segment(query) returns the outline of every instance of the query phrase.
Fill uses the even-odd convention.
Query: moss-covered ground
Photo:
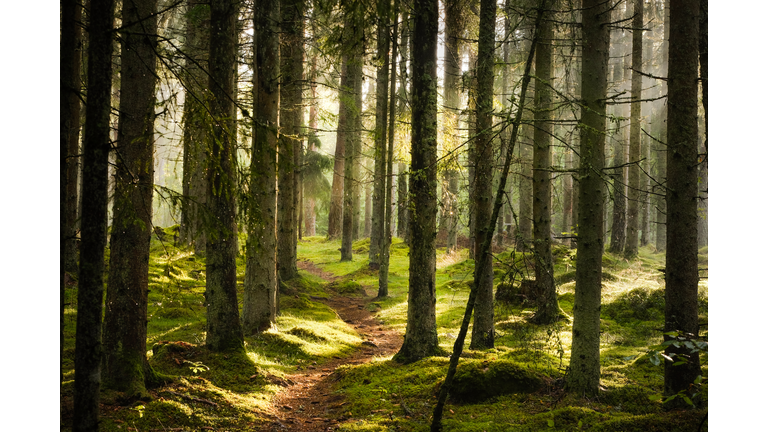
[[[246,355],[216,355],[205,350],[204,259],[187,249],[175,246],[172,240],[161,242],[153,237],[150,274],[148,341],[150,362],[157,371],[177,377],[172,384],[153,390],[152,401],[121,404],[120,395],[103,391],[102,430],[260,430],[268,426],[273,395],[285,384],[287,377],[308,364],[319,364],[357,349],[365,339],[320,300],[335,292],[349,296],[376,295],[378,272],[368,270],[368,240],[355,242],[352,262],[339,262],[339,242],[311,236],[299,242],[299,260],[308,260],[334,278],[332,284],[302,270],[299,278],[284,285],[278,324],[262,335],[246,338]],[[606,252],[603,262],[603,304],[601,322],[601,393],[588,399],[565,393],[562,388],[570,355],[571,329],[568,319],[552,325],[533,325],[527,319],[535,312],[533,303],[496,304],[496,348],[486,351],[465,351],[458,375],[467,378],[446,407],[444,421],[445,431],[572,430],[613,431],[696,431],[707,413],[707,355],[702,356],[704,379],[701,399],[696,409],[671,412],[649,397],[662,393],[664,366],[651,364],[648,348],[661,342],[664,309],[663,280],[664,255],[644,247],[633,261]],[[337,380],[330,391],[346,398],[338,431],[427,431],[436,396],[447,369],[448,357],[429,358],[407,365],[396,364],[390,357],[374,357],[370,363],[343,366],[334,373]],[[437,314],[438,338],[442,348],[450,352],[457,334],[472,280],[473,261],[467,259],[466,249],[451,255],[437,249]],[[393,330],[404,333],[407,307],[408,247],[399,239],[393,239],[388,298],[368,301],[367,308]],[[555,273],[561,309],[569,316],[573,310],[575,251],[555,245]],[[518,285],[521,280],[534,278],[531,256],[510,250],[496,254],[495,283]],[[75,304],[68,307],[65,323],[63,412],[67,413],[71,402],[74,347]],[[707,279],[701,279],[699,300],[702,337],[707,338]],[[520,383],[498,391],[486,386],[510,378],[518,379]],[[707,250],[701,250],[699,258],[701,268],[707,268]],[[238,280],[241,285],[245,268],[238,259]]]

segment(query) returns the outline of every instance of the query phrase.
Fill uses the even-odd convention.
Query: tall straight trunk
[[[362,67],[356,68],[355,85],[355,106],[354,110],[355,116],[352,123],[353,127],[352,133],[353,157],[353,163],[352,167],[353,171],[352,204],[352,239],[354,241],[360,238],[360,208],[361,188],[362,136],[363,125],[362,121],[363,101],[363,74]],[[363,54],[358,53],[358,62],[361,66],[364,61]]]
[[[379,268],[383,236],[386,201],[386,181],[385,176],[387,155],[386,150],[387,146],[388,86],[390,37],[389,36],[389,20],[390,0],[377,0],[377,43],[376,106],[374,141],[374,166],[372,212],[372,230],[369,251],[369,268]]]
[[[567,246],[571,246],[571,238],[566,238],[571,236],[572,229],[573,201],[573,193],[574,186],[573,177],[569,174],[563,175],[563,209],[561,231],[562,235],[566,237],[563,242]],[[569,169],[573,168],[573,152],[569,147],[566,151],[566,157],[565,168]]]
[[[471,197],[475,202],[475,264],[474,278],[479,281],[478,286],[470,349],[485,349],[494,347],[494,338],[493,277],[492,260],[488,259],[478,260],[483,252],[481,248],[488,238],[493,236],[493,225],[489,225],[491,215],[493,168],[493,145],[492,141],[493,111],[493,96],[496,5],[495,0],[482,0],[480,7],[480,21],[478,50],[476,115],[477,133],[475,143],[475,179]],[[480,266],[481,261],[484,265]]]
[[[615,115],[620,118],[616,120],[616,131],[613,137],[613,157],[612,164],[615,168],[611,170],[611,181],[613,193],[612,221],[611,229],[610,252],[619,254],[623,252],[626,241],[626,212],[627,198],[625,189],[626,181],[624,174],[626,135],[621,119],[626,117],[624,105],[617,105],[613,109]],[[613,65],[613,81],[618,90],[624,91],[624,64],[623,57],[619,57]],[[616,54],[623,54],[623,45],[620,31],[616,31],[613,36],[617,39],[614,44]],[[620,10],[614,9],[614,21],[621,18]],[[606,208],[606,212],[610,209]]]
[[[609,38],[609,4],[600,0],[583,0],[582,35],[583,33],[581,101],[585,104],[581,111],[579,181],[578,236],[572,350],[567,385],[570,391],[585,394],[597,394],[600,372],[600,328],[601,278],[603,243],[603,184],[600,175],[604,165],[605,139],[605,119]]]
[[[309,136],[307,142],[307,154],[312,151],[316,151],[315,145],[317,126],[317,85],[315,81],[317,74],[317,53],[311,58],[310,83],[310,97],[309,120]],[[304,215],[304,234],[307,236],[316,236],[316,203],[314,197],[308,196],[305,198]]]
[[[532,139],[531,135],[533,130],[531,126],[523,126],[523,132],[524,134],[519,147],[521,167],[519,181],[519,196],[518,231],[516,241],[517,250],[522,251],[527,251],[531,245],[532,235],[532,222],[533,218],[532,209],[533,198],[532,183],[533,171],[532,160],[533,156]],[[530,125],[533,117],[529,111],[524,111],[523,118]]]
[[[443,197],[447,224],[446,253],[452,253],[456,248],[458,209],[457,197],[458,193],[458,158],[456,153],[459,146],[459,131],[458,120],[460,111],[459,94],[461,74],[459,47],[459,38],[463,30],[462,13],[462,1],[450,1],[445,4],[446,12],[446,38],[444,64],[444,115],[443,138],[445,151],[455,152],[450,159],[450,167],[446,170],[443,184],[446,188],[446,192]]]
[[[348,78],[350,82],[350,104],[345,104],[348,128],[345,132],[346,138],[344,192],[344,204],[342,230],[341,261],[352,261],[352,249],[354,221],[359,211],[355,205],[355,197],[357,189],[355,173],[355,165],[357,153],[360,147],[361,132],[360,115],[360,109],[362,105],[362,51],[358,51],[350,61],[348,71]],[[358,35],[358,27],[357,23],[352,23],[353,34]]]
[[[60,185],[60,259],[59,263],[60,293],[60,383],[63,383],[63,370],[64,320],[66,272],[77,274],[76,220],[77,216],[77,179],[79,155],[80,105],[79,93],[80,87],[80,54],[81,32],[78,23],[82,16],[80,4],[73,0],[67,0],[61,2],[60,80]]]
[[[279,26],[279,0],[268,0],[255,3],[254,18],[254,59],[253,108],[254,115],[250,177],[250,203],[247,218],[246,269],[244,284],[242,319],[244,333],[249,335],[267,330],[276,320],[278,289],[276,267],[276,208],[277,132],[279,93]]]
[[[471,50],[469,50],[469,69],[468,102],[467,106],[468,116],[467,122],[468,126],[467,161],[468,191],[475,191],[476,167],[476,149],[475,151],[477,130],[476,117],[476,102],[477,86],[476,73],[477,55]],[[476,259],[475,255],[476,233],[476,201],[470,198],[468,207],[469,219],[469,239],[468,250],[470,259]]]
[[[641,217],[640,227],[641,225],[640,247],[646,246],[651,242],[650,229],[650,200],[651,180],[648,175],[643,174],[641,177],[642,178],[640,199],[641,199],[641,205],[640,209]],[[651,165],[650,161],[651,159],[650,142],[647,136],[642,140],[641,152],[645,160],[643,163],[643,168],[646,173],[650,173]]]
[[[410,52],[410,44],[409,15],[406,9],[403,12],[403,24],[401,28],[399,48],[400,46],[400,73],[399,75],[400,87],[396,112],[400,115],[404,112],[408,104],[407,77],[407,63]],[[408,227],[408,204],[409,200],[408,191],[408,172],[406,163],[398,162],[398,200],[397,230],[398,236],[408,243],[409,232]]]
[[[346,106],[352,103],[347,90],[350,86],[348,68],[349,70],[349,55],[342,53],[341,63],[340,82],[338,94],[339,102],[339,109],[336,140],[334,168],[332,183],[330,208],[329,211],[328,234],[328,239],[337,239],[341,237],[342,231],[344,187],[344,182],[346,143],[346,130],[348,129],[347,110]]]
[[[540,323],[553,323],[559,318],[560,312],[554,278],[554,269],[551,245],[551,187],[551,174],[552,158],[551,137],[553,132],[552,115],[552,94],[549,86],[552,85],[553,49],[554,28],[549,19],[550,14],[545,12],[540,29],[540,37],[536,52],[536,76],[534,104],[533,193],[533,246],[535,257],[535,274],[537,290],[537,311],[533,321]],[[541,7],[546,10],[551,2],[543,1]]]
[[[644,16],[644,0],[634,0],[634,12],[632,38],[632,72],[631,93],[632,101],[631,105],[629,162],[633,164],[629,166],[628,188],[627,237],[624,253],[625,257],[635,257],[638,252],[638,234],[641,219],[640,210],[642,199],[640,179],[641,132],[640,127],[642,88],[642,76],[643,52],[642,31]]]
[[[204,255],[206,242],[203,211],[206,198],[206,178],[205,169],[207,164],[206,141],[207,126],[210,121],[205,105],[205,91],[208,79],[207,71],[208,65],[210,30],[210,5],[197,0],[187,0],[187,17],[184,52],[188,56],[182,77],[185,89],[185,99],[183,111],[183,120],[184,128],[182,137],[183,155],[182,193],[185,198],[182,202],[182,211],[180,225],[180,239],[183,244],[194,245],[196,255]]]
[[[701,151],[699,170],[699,198],[698,207],[699,211],[698,226],[698,246],[701,247],[707,246],[708,242],[708,0],[700,0],[699,44],[699,58],[702,92],[702,101],[704,113],[704,139]]]
[[[79,23],[82,15],[82,8],[78,2],[71,0],[64,0],[61,5],[62,9],[60,55],[60,77],[61,81],[60,104],[60,149],[61,165],[60,169],[61,183],[60,221],[62,225],[60,231],[63,241],[60,270],[76,274],[78,269],[77,250],[77,215],[78,211],[77,180],[80,162],[79,149],[80,125],[80,69],[82,37]],[[62,291],[61,301],[63,302],[64,296]]]
[[[371,228],[372,206],[372,199],[373,187],[371,181],[366,181],[365,184],[364,219],[363,237],[371,237]],[[371,166],[369,158],[366,158],[366,171],[370,171]]]
[[[414,0],[413,16],[414,20],[411,63],[412,79],[412,115],[411,164],[409,214],[410,245],[408,306],[406,330],[403,345],[393,359],[401,362],[410,363],[439,352],[436,323],[435,251],[437,175],[436,171],[437,153],[437,64],[438,0]]]
[[[281,21],[280,109],[280,132],[278,144],[278,190],[277,213],[277,266],[280,279],[284,281],[292,279],[297,275],[296,254],[297,209],[295,196],[298,192],[296,186],[296,153],[300,151],[301,141],[299,137],[301,133],[302,93],[304,6],[303,0],[282,0],[280,9]]]
[[[667,243],[667,203],[666,199],[667,187],[667,159],[668,107],[668,99],[661,110],[660,119],[661,130],[659,136],[660,143],[657,143],[657,165],[658,173],[656,181],[663,186],[657,189],[661,195],[657,195],[656,210],[656,249],[660,252],[666,251]],[[664,36],[662,44],[662,70],[667,70],[669,62],[670,12],[670,0],[664,0]],[[668,84],[667,80],[662,80],[661,85],[662,95],[668,94]]]
[[[125,392],[127,399],[145,399],[149,397],[146,387],[156,381],[156,376],[146,357],[149,255],[152,226],[152,201],[154,182],[154,136],[156,68],[155,52],[157,43],[157,0],[137,0],[123,3],[122,17],[125,23],[137,23],[121,31],[121,72],[116,171],[112,229],[110,239],[110,260],[103,334],[105,387]]]
[[[111,105],[112,63],[112,33],[115,3],[111,0],[92,2],[90,9],[88,52],[88,89],[83,146],[83,194],[89,198],[82,201],[81,246],[80,253],[76,332],[73,431],[98,431],[99,415],[99,394],[101,385],[102,337],[102,319],[104,284],[104,252],[106,244],[108,172],[108,157],[110,149],[110,130],[109,117]]]
[[[669,91],[667,171],[667,246],[665,280],[665,340],[675,339],[666,333],[680,331],[687,337],[698,338],[698,243],[697,239],[698,163],[698,77],[699,19],[700,9],[699,0],[679,0],[670,3],[670,24],[668,86]],[[666,349],[666,355],[677,355],[687,360],[683,362],[665,362],[664,375],[664,394],[670,396],[682,391],[688,391],[701,372],[698,352],[692,352],[684,346],[677,348],[671,346]]]
[[[211,0],[211,18],[209,68],[210,72],[208,86],[211,94],[209,105],[213,126],[208,148],[209,154],[207,200],[206,204],[211,218],[208,228],[206,243],[206,301],[207,305],[206,346],[213,351],[244,350],[242,329],[239,317],[237,298],[236,263],[237,248],[236,243],[237,233],[235,217],[235,172],[234,167],[236,136],[234,103],[237,36],[237,20],[240,4],[231,0]]]
[[[396,89],[396,71],[397,46],[396,39],[392,44],[392,51],[389,98],[388,141],[386,168],[386,194],[385,201],[386,205],[382,236],[379,273],[379,288],[377,297],[382,298],[388,296],[388,281],[390,262],[390,249],[392,238],[392,223],[393,201],[394,194],[393,185],[393,165],[395,122],[395,115],[396,99],[395,95]],[[398,26],[397,20],[399,5],[399,0],[394,0],[394,17],[393,34],[397,34]]]

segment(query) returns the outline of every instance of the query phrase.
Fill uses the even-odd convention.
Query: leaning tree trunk
[[[485,349],[494,347],[493,269],[491,260],[478,260],[482,252],[480,248],[484,245],[487,237],[492,237],[494,225],[489,225],[491,214],[493,167],[493,145],[492,141],[493,111],[493,96],[496,5],[495,0],[481,0],[478,52],[477,79],[478,84],[476,106],[477,135],[475,142],[475,180],[471,198],[475,200],[475,264],[474,279],[479,281],[478,286],[470,349]]]
[[[207,205],[211,220],[207,223],[208,229],[206,243],[206,299],[207,305],[206,346],[213,351],[244,350],[242,329],[240,321],[237,300],[236,260],[235,181],[234,161],[235,157],[235,93],[234,82],[236,62],[238,2],[227,0],[212,0],[209,65],[210,72],[208,85],[211,95],[209,106],[213,124],[212,135],[209,139],[209,160],[207,180]]]
[[[409,228],[410,234],[409,291],[406,331],[403,345],[393,359],[405,363],[410,363],[439,352],[437,333],[435,305],[436,301],[435,270],[436,195],[437,129],[437,56],[438,0],[414,0],[414,20],[411,68],[412,72],[412,124]]]
[[[158,379],[146,357],[149,258],[152,230],[152,202],[154,182],[154,136],[156,67],[155,54],[157,42],[157,0],[136,0],[123,3],[122,17],[125,22],[137,23],[121,31],[121,95],[120,99],[112,231],[110,238],[110,260],[103,334],[105,387],[124,392],[129,400],[150,398],[146,388]]]
[[[246,271],[244,283],[242,318],[244,334],[249,335],[267,330],[276,320],[278,290],[276,268],[276,171],[277,129],[279,94],[279,28],[276,24],[279,18],[279,0],[267,0],[255,3],[254,18],[254,65],[253,108],[254,115],[250,177],[250,204],[247,216]]]
[[[665,340],[675,339],[666,332],[680,331],[688,338],[698,338],[698,251],[697,228],[698,174],[698,76],[699,0],[678,0],[670,3],[670,25],[668,83],[669,95],[667,154],[667,246],[665,280]],[[671,346],[666,349],[667,355],[686,359],[682,362],[665,362],[664,377],[664,392],[668,397],[682,391],[688,391],[701,372],[698,352],[692,352],[685,346],[678,348]],[[684,405],[677,399],[678,405]]]
[[[110,129],[109,118],[111,106],[113,20],[114,16],[114,0],[92,2],[90,12],[88,55],[88,94],[83,142],[83,181],[82,194],[89,198],[82,201],[82,221],[76,330],[73,431],[98,431],[99,415],[99,395],[101,384],[102,338],[102,306],[104,290],[104,254],[106,243],[108,188],[108,157],[110,149]]]
[[[600,0],[583,0],[583,33],[581,98],[584,104],[581,111],[579,185],[578,234],[572,351],[567,386],[570,391],[582,394],[597,394],[600,375],[600,328],[601,278],[603,243],[603,181],[601,174],[604,165],[605,137],[605,121],[609,36],[609,4]]]

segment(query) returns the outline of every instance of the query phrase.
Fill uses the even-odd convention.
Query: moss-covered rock
[[[452,399],[459,402],[479,402],[500,395],[516,393],[531,393],[540,389],[544,383],[541,376],[529,369],[515,362],[507,360],[483,361],[472,360],[459,363],[450,392]]]

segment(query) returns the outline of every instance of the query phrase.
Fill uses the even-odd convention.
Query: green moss
[[[664,291],[660,289],[653,290],[642,288],[636,288],[621,294],[613,301],[602,306],[602,315],[609,317],[619,322],[625,323],[631,320],[663,320],[664,314]]]
[[[459,363],[449,395],[455,400],[463,402],[478,402],[500,395],[518,393],[531,393],[537,391],[543,384],[542,377],[518,363],[507,360],[485,361],[472,360]]]

